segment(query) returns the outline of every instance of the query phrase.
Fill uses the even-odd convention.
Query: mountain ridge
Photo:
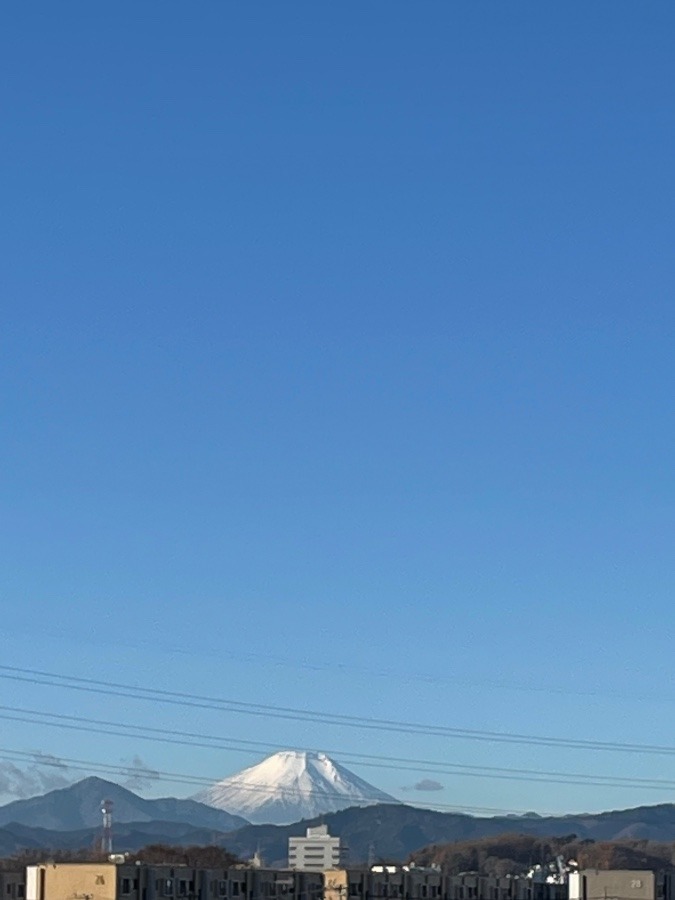
[[[343,838],[350,849],[350,862],[358,863],[367,861],[373,844],[377,859],[405,862],[415,852],[430,845],[495,837],[506,834],[519,834],[542,837],[561,837],[575,834],[581,840],[604,841],[638,839],[657,841],[675,841],[675,804],[661,804],[593,814],[572,814],[561,816],[523,816],[516,819],[505,816],[481,818],[462,813],[448,813],[398,804],[382,804],[360,808],[353,808],[288,825],[249,825],[228,834],[223,841],[226,848],[244,859],[259,849],[268,864],[285,864],[288,837],[303,834],[306,827],[325,823],[331,834]]]
[[[442,845],[450,846],[459,842],[483,841],[510,835],[568,840],[573,834],[580,841],[625,843],[640,841],[675,842],[675,804],[665,804],[592,814],[571,815],[556,817],[506,817],[478,818],[462,813],[447,813],[394,804],[382,804],[368,807],[356,807],[286,825],[247,825],[229,833],[173,822],[158,821],[115,824],[113,831],[114,849],[119,852],[135,851],[149,844],[161,843],[183,846],[202,843],[222,847],[242,859],[250,858],[258,850],[268,866],[285,866],[289,836],[303,836],[305,828],[318,824],[326,824],[331,834],[343,838],[350,849],[350,864],[365,863],[373,848],[377,860],[396,862],[423,859],[431,852],[437,853]],[[0,854],[14,853],[22,849],[75,850],[91,848],[100,829],[94,828],[66,831],[53,831],[12,823],[0,828]]]
[[[268,865],[285,865],[289,836],[302,836],[309,825],[325,824],[331,834],[343,838],[350,848],[350,861],[354,864],[366,861],[373,841],[376,858],[403,862],[425,847],[463,841],[474,841],[516,834],[546,838],[562,838],[574,835],[581,841],[675,841],[675,804],[667,803],[589,814],[502,816],[482,818],[463,813],[442,812],[393,802],[353,807],[302,819],[290,824],[242,824],[232,830],[232,823],[245,821],[193,800],[166,799],[144,800],[121,786],[99,778],[90,778],[64,789],[0,807],[0,855],[26,848],[77,850],[90,848],[100,831],[100,802],[109,798],[116,802],[113,838],[115,849],[134,851],[150,843],[185,844],[215,844],[246,860],[259,850]],[[143,818],[124,822],[125,817],[140,813]],[[48,827],[48,823],[60,823],[60,829]],[[125,809],[123,799],[132,804]]]
[[[105,799],[112,799],[114,806],[113,818],[115,823],[165,821],[191,825],[226,832],[239,828],[249,823],[246,819],[198,802],[192,799],[163,798],[148,800],[119,785],[96,776],[91,776],[64,788],[60,788],[32,798],[14,801],[0,807],[0,827],[13,823],[57,831],[69,831],[97,827],[101,824],[101,802]]]

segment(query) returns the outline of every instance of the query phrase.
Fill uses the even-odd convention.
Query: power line
[[[98,763],[90,761],[60,757],[56,761],[53,757],[30,751],[0,748],[0,760],[27,762],[48,767],[71,769],[81,771],[121,775],[125,777],[137,776],[168,783],[176,783],[194,786],[211,786],[216,779],[199,776],[153,770],[138,769],[133,767]],[[479,812],[509,815],[524,812],[519,811],[477,806],[459,806],[447,804],[437,804],[436,808],[456,812]],[[314,794],[320,797],[348,801],[343,794],[333,794],[309,791],[310,796]],[[267,793],[266,786],[248,786],[249,791]],[[398,801],[384,805],[410,805]]]
[[[408,772],[418,772],[422,770],[427,774],[496,778],[502,780],[526,781],[587,786],[640,788],[658,790],[675,789],[674,780],[591,774],[450,763],[443,761],[358,753],[336,750],[325,750],[329,754],[337,756],[344,762],[378,769],[382,768]],[[80,731],[134,738],[153,742],[177,744],[209,749],[224,749],[256,754],[263,750],[278,750],[278,745],[254,741],[243,741],[210,735],[157,728],[69,715],[5,706],[0,706],[0,719]],[[273,787],[267,784],[263,789]]]
[[[284,667],[316,672],[322,671],[351,672],[378,678],[396,679],[405,683],[419,682],[427,684],[497,689],[511,691],[540,693],[552,695],[597,698],[611,698],[624,701],[674,703],[675,696],[665,695],[629,693],[602,688],[594,689],[575,689],[568,686],[531,684],[492,679],[483,679],[418,672],[404,672],[398,667],[390,669],[336,662],[324,659],[318,661],[286,657],[265,652],[236,652],[231,649],[202,648],[197,652],[201,659],[206,656],[229,659],[262,665]],[[156,642],[139,638],[130,639],[125,637],[124,641],[112,641],[113,646],[138,649],[151,648],[157,650]],[[164,644],[161,649],[171,657],[178,655],[193,657],[198,654],[190,648],[179,644]],[[64,639],[72,638],[72,634],[63,628],[57,634]],[[54,636],[54,628],[41,631],[45,635]],[[28,629],[14,629],[24,636],[29,634]],[[101,646],[101,642],[86,640],[94,646]],[[112,642],[106,639],[106,646]],[[34,628],[29,633],[34,635]]]
[[[668,755],[675,755],[675,747],[621,742],[563,738],[507,732],[496,732],[375,718],[337,714],[288,707],[276,706],[160,689],[139,687],[122,683],[84,678],[10,666],[0,666],[0,678],[22,682],[104,695],[247,715],[371,730],[501,743],[507,743],[589,750]]]

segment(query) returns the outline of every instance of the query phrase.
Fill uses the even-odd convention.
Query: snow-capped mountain
[[[244,817],[253,823],[285,824],[354,806],[364,806],[376,803],[398,802],[394,798],[374,787],[322,753],[293,751],[280,751],[261,762],[217,783],[196,795],[194,800]]]

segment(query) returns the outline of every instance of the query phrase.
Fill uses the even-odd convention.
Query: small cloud
[[[140,756],[136,755],[130,760],[121,760],[126,767],[121,774],[126,776],[122,786],[130,790],[141,790],[150,786],[160,778],[160,774],[145,763]]]
[[[430,779],[424,779],[414,784],[414,790],[418,791],[429,792],[440,791],[444,789],[444,785],[438,781]]]
[[[428,779],[423,779],[413,785],[401,787],[401,790],[408,792],[412,791],[425,792],[432,792],[444,790],[444,785],[436,780]]]

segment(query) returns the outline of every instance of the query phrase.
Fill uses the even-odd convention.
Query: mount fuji
[[[398,803],[393,797],[374,787],[322,753],[294,751],[280,751],[261,762],[215,784],[196,795],[194,799],[207,805],[244,817],[254,824],[286,824],[355,806],[365,806],[378,803]]]

